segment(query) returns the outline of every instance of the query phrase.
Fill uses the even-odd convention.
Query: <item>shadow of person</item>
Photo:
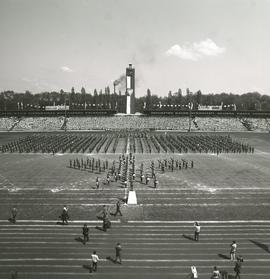
[[[103,227],[96,226],[95,229],[102,231],[104,231]]]
[[[83,241],[82,237],[77,237],[73,240],[75,240],[84,244],[84,239]]]
[[[105,258],[109,261],[110,261],[115,264],[116,263],[114,259],[110,256],[109,256]]]
[[[90,272],[92,272],[92,266],[90,265],[82,265],[83,268],[86,269]]]
[[[269,253],[270,253],[270,251],[269,246],[263,243],[253,240],[249,240],[249,241],[265,251]]]
[[[223,259],[228,259],[229,261],[230,257],[229,256],[222,254],[218,254],[219,257]]]
[[[194,241],[196,240],[192,237],[188,235],[183,234],[182,236],[187,239],[190,240]]]
[[[15,224],[17,222],[12,218],[10,217],[8,220],[9,222]]]

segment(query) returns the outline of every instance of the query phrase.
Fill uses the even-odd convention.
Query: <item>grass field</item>
[[[134,185],[138,201],[138,207],[123,207],[124,218],[112,217],[113,229],[106,233],[95,230],[96,216],[105,203],[114,213],[116,200],[125,196],[125,190],[120,182],[113,182],[109,185],[101,185],[99,190],[95,190],[95,180],[97,176],[105,178],[106,174],[69,168],[69,159],[93,157],[109,161],[109,166],[120,154],[0,154],[0,257],[0,278],[8,278],[9,274],[14,268],[20,271],[20,278],[86,278],[88,269],[83,267],[94,248],[99,251],[104,261],[100,263],[100,272],[94,275],[103,278],[122,278],[127,274],[133,278],[146,276],[153,278],[186,278],[189,266],[193,264],[199,266],[200,278],[208,278],[214,264],[233,273],[233,264],[221,255],[228,253],[230,242],[235,239],[240,243],[240,250],[246,260],[244,271],[245,278],[267,278],[270,271],[269,262],[269,245],[270,223],[266,222],[270,219],[270,134],[256,133],[230,133],[232,137],[242,142],[248,142],[256,148],[254,154],[199,154],[195,153],[181,154],[136,154],[136,170],[142,163],[149,168],[151,160],[170,158],[194,160],[194,169],[172,171],[166,170],[164,174],[157,171],[157,176],[159,181],[158,188],[154,190],[152,179],[149,185],[141,184],[138,176]],[[126,262],[122,267],[113,264],[105,258],[114,253],[113,246],[118,241],[124,243]],[[93,236],[89,244],[83,247],[74,238],[81,233],[81,226],[84,220],[92,224],[91,232]],[[205,235],[198,245],[182,234],[192,235],[193,231],[192,224],[194,220],[202,221]],[[63,227],[55,224],[64,204],[68,206],[73,224]],[[23,135],[22,133],[0,133],[0,145]],[[10,210],[15,205],[18,209],[18,225],[9,224],[7,220],[10,216]],[[71,258],[65,262],[65,257]]]

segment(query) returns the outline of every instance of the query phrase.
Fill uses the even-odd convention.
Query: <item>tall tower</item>
[[[128,68],[126,68],[126,107],[126,114],[134,114],[135,112],[135,68],[132,67],[132,63],[131,65],[130,63]]]

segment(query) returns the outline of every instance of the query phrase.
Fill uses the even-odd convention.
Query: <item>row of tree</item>
[[[117,92],[111,93],[109,86],[102,90],[95,90],[91,93],[87,93],[84,87],[77,93],[73,87],[70,92],[64,92],[64,90],[49,92],[45,92],[33,94],[27,90],[25,93],[16,93],[13,91],[5,91],[0,93],[0,110],[28,110],[45,109],[46,106],[65,106],[71,109],[81,110],[88,109],[110,109],[125,113],[126,107],[126,98],[125,93]],[[146,109],[150,110],[159,109],[182,109],[184,110],[192,108],[194,110],[198,109],[198,105],[222,105],[223,109],[252,110],[270,110],[270,96],[266,95],[262,95],[257,92],[251,92],[240,95],[230,93],[212,94],[203,94],[200,90],[196,92],[191,92],[188,88],[183,95],[181,88],[176,92],[171,91],[164,97],[152,94],[150,89],[148,89],[145,96],[136,98],[136,112],[142,112]]]

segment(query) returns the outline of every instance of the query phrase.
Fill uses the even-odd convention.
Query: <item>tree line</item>
[[[9,90],[0,93],[0,110],[41,110],[48,106],[65,106],[72,110],[109,109],[124,113],[126,109],[126,94],[120,91],[116,92],[111,92],[109,87],[99,91],[96,89],[92,92],[87,92],[83,86],[79,93],[72,87],[69,93],[62,90],[58,91],[36,93],[34,94],[29,91],[23,93],[19,93]],[[136,97],[136,112],[143,112],[144,110],[175,109],[185,110],[190,109],[197,110],[199,105],[203,106],[210,105],[222,105],[222,108],[228,110],[270,110],[270,96],[261,94],[257,92],[249,92],[241,95],[231,93],[209,94],[203,94],[200,90],[196,92],[192,92],[187,88],[184,95],[181,89],[175,92],[169,91],[167,96],[160,96],[151,93],[151,89],[148,89],[145,96],[140,97]]]

